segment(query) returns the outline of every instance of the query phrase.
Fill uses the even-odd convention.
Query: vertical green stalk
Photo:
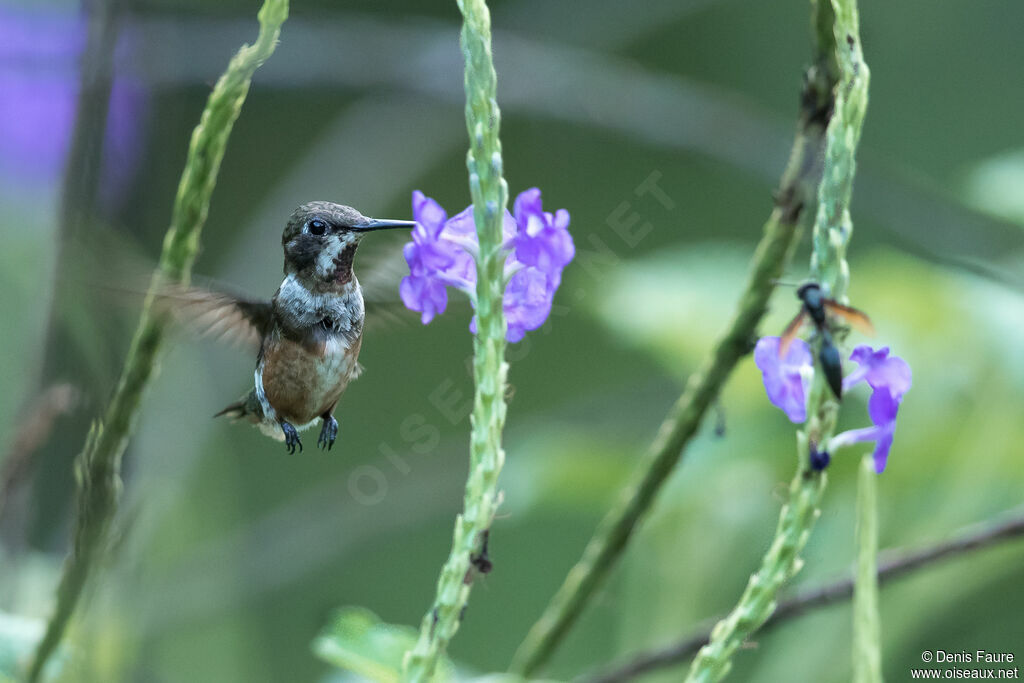
[[[733,653],[774,613],[778,591],[782,585],[798,572],[802,565],[799,555],[803,550],[815,521],[820,514],[819,505],[826,482],[825,474],[807,470],[808,446],[805,436],[801,432],[798,436],[798,455],[800,466],[790,485],[788,502],[783,506],[774,538],[758,572],[752,576],[736,607],[713,628],[708,644],[698,652],[686,680],[689,683],[707,683],[721,680],[729,673]]]
[[[663,421],[635,480],[624,488],[617,503],[605,515],[581,557],[519,647],[510,669],[526,677],[534,674],[545,665],[624,552],[635,529],[654,502],[659,491],[683,455],[686,445],[695,435],[703,417],[738,362],[747,355],[774,288],[775,280],[781,276],[801,229],[817,200],[820,160],[824,152],[826,128],[833,110],[838,73],[835,57],[835,42],[829,9],[824,19],[816,20],[814,62],[806,71],[800,116],[790,156],[775,196],[777,204],[764,226],[762,238],[751,263],[748,278],[730,324]]]
[[[487,537],[500,497],[497,487],[498,476],[504,462],[501,439],[506,413],[505,321],[501,302],[505,286],[502,220],[507,200],[507,187],[502,175],[501,147],[499,137],[500,114],[496,99],[496,75],[492,61],[490,16],[485,0],[458,0],[464,20],[460,39],[465,62],[466,119],[470,142],[467,164],[478,240],[476,308],[478,330],[474,338],[474,363],[475,398],[471,418],[470,467],[466,486],[463,513],[456,518],[451,552],[440,574],[433,606],[423,619],[417,644],[405,655],[402,681],[430,681],[439,659],[459,627],[475,573],[489,570],[486,554]]]
[[[854,683],[882,683],[880,642],[881,636],[878,597],[878,571],[877,566],[878,544],[877,493],[877,477],[871,456],[867,455],[862,459],[858,479],[856,541],[857,549],[857,568],[855,578],[853,605],[853,646],[852,651]]]
[[[811,275],[832,298],[844,301],[849,280],[846,251],[852,232],[849,208],[855,171],[855,154],[866,110],[869,72],[861,53],[856,0],[814,0],[814,25],[819,45],[831,45],[834,58],[829,65],[838,76],[834,94],[834,110],[827,128],[823,175],[819,188],[811,261]],[[838,405],[827,388],[819,370],[815,375],[808,402],[808,423],[797,435],[798,468],[791,484],[789,501],[783,506],[775,536],[758,572],[752,576],[736,607],[713,629],[709,643],[696,655],[687,679],[690,683],[719,681],[728,674],[733,654],[774,612],[779,588],[801,569],[800,555],[820,513],[818,508],[826,483],[825,473],[809,467],[809,451],[828,441],[834,432]],[[842,343],[842,334],[836,334],[836,343]]]
[[[281,26],[288,15],[288,0],[265,0],[258,14],[260,29],[256,44],[242,46],[212,90],[199,123],[192,134],[185,169],[181,177],[158,268],[154,275],[118,385],[101,421],[93,424],[76,464],[78,510],[72,550],[65,563],[56,598],[56,606],[26,674],[27,682],[37,681],[66,630],[91,571],[102,554],[109,524],[116,510],[120,487],[120,464],[126,445],[135,427],[144,390],[154,374],[167,320],[153,309],[153,299],[165,281],[188,281],[199,244],[199,239],[230,133],[247,95],[253,73],[274,52]]]

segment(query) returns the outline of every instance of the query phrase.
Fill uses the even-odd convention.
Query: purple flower
[[[834,437],[829,444],[831,450],[856,443],[871,441],[876,443],[873,455],[876,473],[881,473],[885,469],[889,452],[892,444],[898,410],[903,396],[912,386],[912,374],[909,365],[899,357],[889,355],[888,346],[876,351],[868,346],[859,346],[851,353],[851,359],[859,364],[859,368],[844,379],[844,389],[865,380],[873,390],[868,403],[868,412],[873,426],[844,432]]]
[[[400,284],[400,297],[408,309],[421,312],[421,320],[423,324],[428,324],[435,315],[443,313],[447,305],[447,288],[439,281],[425,276],[411,275],[403,278]]]
[[[59,182],[70,143],[79,91],[80,54],[85,44],[88,20],[84,15],[47,9],[2,7],[0,11],[0,181],[12,198],[20,198],[26,189],[52,186]],[[114,204],[121,200],[139,162],[148,94],[141,84],[117,75],[112,84],[103,147],[100,190],[102,201]],[[113,57],[117,65],[129,63],[137,51],[130,30],[125,30]]]
[[[561,271],[574,257],[574,246],[568,231],[569,215],[563,208],[552,215],[543,211],[539,189],[533,188],[520,194],[514,203],[515,217],[506,210],[503,221],[504,247],[509,250],[504,269],[507,280],[503,301],[503,309],[507,323],[506,338],[511,344],[520,341],[527,331],[539,328],[550,314],[554,295],[561,282]],[[474,255],[479,248],[471,206],[450,219],[442,207],[418,190],[413,195],[413,214],[417,224],[412,233],[412,241],[405,245],[403,252],[411,273],[401,281],[400,295],[407,308],[421,313],[421,321],[426,324],[447,307],[447,286],[462,290],[474,301],[477,275]],[[476,316],[470,323],[470,331],[476,332]]]
[[[554,292],[557,288],[557,284],[551,285],[548,275],[535,268],[524,268],[513,276],[506,289],[503,308],[507,324],[506,338],[511,343],[516,343],[524,337],[526,331],[539,328],[550,314]]]
[[[771,403],[785,412],[788,418],[795,424],[803,423],[806,419],[806,398],[813,366],[813,360],[810,348],[806,342],[800,339],[794,339],[787,352],[785,358],[780,358],[779,353],[780,337],[762,337],[757,343],[754,352],[755,363],[762,373],[764,386]]]
[[[855,348],[850,356],[850,360],[856,362],[860,367],[845,378],[843,382],[844,392],[864,379],[874,389],[884,386],[888,387],[890,391],[900,397],[908,391],[911,385],[912,376],[909,365],[899,357],[889,355],[889,347],[884,347],[876,351],[869,346],[863,345]]]
[[[412,197],[414,219],[417,223],[412,232],[413,241],[405,245],[403,252],[411,273],[403,279],[400,285],[400,296],[407,308],[420,312],[422,323],[427,325],[435,315],[445,312],[447,304],[447,284],[465,289],[473,285],[468,279],[455,277],[457,273],[465,273],[467,265],[462,262],[468,260],[472,265],[472,258],[454,242],[442,238],[442,233],[450,224],[445,211],[437,202],[416,190]]]
[[[892,444],[898,410],[903,396],[911,388],[912,376],[910,367],[903,359],[891,355],[888,347],[875,350],[868,346],[859,346],[853,350],[849,358],[860,366],[843,380],[844,393],[864,380],[873,390],[868,402],[868,412],[873,426],[843,432],[830,440],[826,451],[812,451],[812,465],[816,456],[826,456],[819,459],[820,468],[827,465],[828,451],[861,442],[875,442],[874,460],[876,472],[884,471]],[[806,419],[806,396],[814,366],[810,348],[803,340],[795,339],[784,358],[779,357],[779,337],[763,337],[757,343],[754,353],[755,364],[761,369],[766,391],[771,402],[784,411],[793,423],[803,423]]]
[[[541,193],[538,188],[531,188],[518,195],[514,204],[515,219],[519,229],[513,240],[516,259],[522,264],[535,267],[545,272],[559,271],[573,259],[575,253],[573,241],[568,231],[569,215],[565,209],[560,209],[553,215],[542,210]]]
[[[440,235],[447,221],[447,213],[433,200],[416,191],[413,195],[413,213],[416,224],[412,232],[413,242],[405,244],[404,255],[413,277],[425,277],[451,268],[460,251],[455,245],[441,239]]]

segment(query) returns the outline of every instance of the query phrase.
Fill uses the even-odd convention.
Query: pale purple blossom
[[[71,141],[79,95],[80,69],[87,31],[87,16],[77,11],[64,11],[61,7],[29,7],[0,7],[0,184],[11,199],[32,198],[34,189],[53,187],[59,183]],[[103,202],[114,205],[120,202],[140,162],[148,95],[141,82],[121,75],[121,66],[135,58],[139,45],[127,26],[114,50],[115,76],[111,86],[102,154],[101,180],[98,191]]]
[[[849,358],[860,366],[843,379],[844,392],[858,383],[865,380],[874,389],[884,386],[888,387],[892,393],[900,397],[908,391],[911,385],[912,375],[909,365],[899,357],[889,355],[890,351],[888,347],[883,347],[876,351],[869,346],[863,345],[855,348]]]
[[[514,203],[514,213],[518,230],[513,240],[516,260],[525,265],[532,266],[546,273],[558,272],[573,259],[575,253],[573,241],[568,231],[569,215],[565,209],[560,209],[553,214],[543,211],[540,189],[532,188],[519,194]]]
[[[754,361],[762,373],[764,386],[771,403],[782,410],[793,423],[800,424],[806,420],[806,401],[813,365],[813,359],[809,345],[801,339],[794,339],[784,358],[780,358],[779,351],[780,338],[776,336],[762,337],[757,343],[754,352]]]
[[[421,323],[427,324],[437,315],[443,313],[446,309],[448,299],[446,286],[438,280],[423,276],[410,275],[403,278],[400,284],[400,297],[407,307],[421,313]]]
[[[539,328],[550,314],[554,295],[561,282],[561,272],[574,256],[574,246],[568,230],[569,214],[563,209],[551,214],[542,210],[540,190],[533,188],[520,194],[514,202],[515,216],[505,210],[502,225],[504,247],[509,251],[504,268],[507,279],[503,300],[503,309],[507,323],[506,338],[511,344],[520,341],[527,331]],[[461,290],[474,302],[477,275],[475,257],[478,246],[472,206],[449,219],[440,204],[416,190],[413,194],[413,215],[417,224],[412,233],[412,241],[405,245],[403,252],[411,273],[402,280],[399,293],[407,308],[420,313],[424,325],[446,309],[448,286]],[[475,315],[469,326],[475,334],[477,321]]]
[[[912,374],[909,365],[901,358],[889,355],[888,346],[876,351],[868,346],[858,346],[851,355],[851,359],[859,364],[859,368],[844,379],[844,389],[865,380],[873,390],[868,402],[868,412],[873,426],[844,432],[831,439],[830,446],[831,450],[861,442],[876,442],[873,456],[876,473],[881,473],[885,469],[893,438],[898,410],[904,394],[911,388]]]
[[[899,406],[905,393],[910,389],[913,375],[908,364],[901,358],[891,355],[888,346],[875,350],[868,346],[858,346],[849,356],[859,367],[842,380],[844,393],[861,382],[866,382],[873,390],[868,402],[868,413],[873,426],[843,432],[830,440],[827,449],[820,451],[812,446],[811,456],[812,466],[820,470],[827,465],[830,458],[829,451],[862,442],[875,442],[875,448],[873,456],[876,472],[884,471],[893,440]],[[803,340],[795,339],[784,358],[779,357],[779,337],[764,337],[759,340],[754,351],[754,362],[762,372],[765,389],[770,401],[784,412],[793,423],[803,423],[806,419],[806,397],[814,367],[810,348]]]
[[[526,331],[539,328],[550,314],[553,300],[553,295],[558,286],[557,282],[552,283],[549,274],[532,267],[522,269],[511,278],[505,292],[503,307],[507,325],[506,337],[509,342],[516,343],[524,337]]]

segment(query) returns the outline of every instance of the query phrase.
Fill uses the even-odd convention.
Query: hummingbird
[[[253,387],[247,394],[214,415],[250,421],[271,438],[283,440],[289,453],[303,450],[299,432],[321,420],[318,446],[329,451],[337,440],[338,422],[332,413],[348,384],[362,372],[358,361],[366,312],[362,290],[353,270],[353,261],[358,244],[368,232],[385,229],[413,229],[415,221],[371,219],[349,206],[318,200],[297,207],[290,217],[282,235],[285,278],[271,300],[257,300],[194,288],[184,288],[168,295],[173,309],[209,332],[247,342],[258,350]]]

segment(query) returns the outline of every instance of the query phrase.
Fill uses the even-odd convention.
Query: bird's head
[[[309,286],[319,288],[346,285],[352,278],[352,261],[359,242],[370,231],[402,228],[410,230],[415,226],[415,221],[397,220],[380,220],[368,218],[352,207],[325,201],[316,201],[299,206],[292,214],[281,237],[285,259],[284,269],[286,274],[293,274]]]

